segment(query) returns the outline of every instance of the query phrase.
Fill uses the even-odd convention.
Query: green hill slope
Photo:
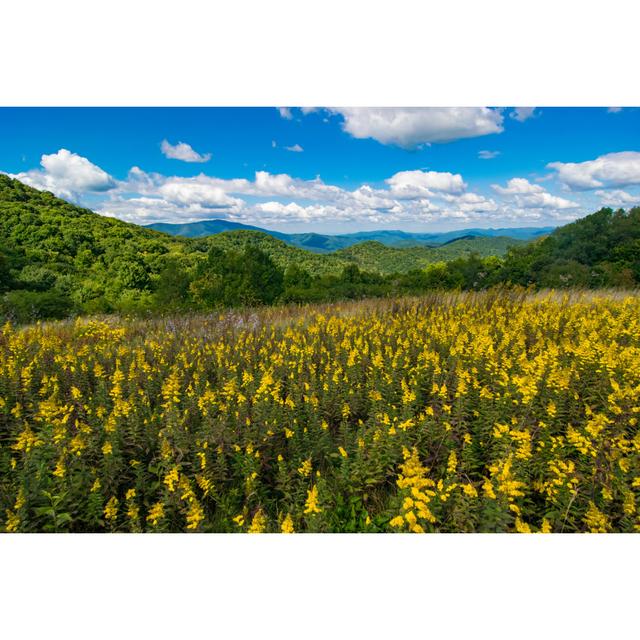
[[[318,280],[329,276],[340,279],[346,267],[358,266],[361,271],[382,274],[412,271],[444,256],[424,247],[397,249],[374,243],[353,246],[349,250],[321,254],[301,249],[260,231],[243,229],[227,231],[201,238],[178,237],[99,215],[0,174],[0,315],[18,318],[62,317],[72,312],[133,312],[171,308],[177,304],[193,304],[193,284],[196,280],[207,281],[202,271],[212,248],[235,254],[257,249],[266,254],[283,273],[292,266]],[[335,282],[326,281],[315,287],[314,296],[321,298],[326,287],[334,287],[334,295],[356,295],[353,289],[335,289]],[[457,255],[454,242],[439,249],[449,255]],[[231,270],[241,270],[242,260],[228,259]],[[225,301],[234,297],[227,291]],[[351,271],[349,277],[351,284],[355,275]],[[231,274],[219,276],[234,279]]]
[[[477,236],[459,238],[435,247],[417,246],[398,249],[372,240],[327,253],[309,252],[258,230],[238,229],[199,238],[173,236],[94,213],[0,174],[0,322],[9,317],[20,321],[67,316],[71,313],[118,312],[150,313],[263,303],[316,301],[419,293],[433,289],[464,288],[480,289],[503,283],[552,287],[632,287],[640,285],[640,207],[625,211],[601,210],[527,244],[507,237]]]
[[[509,251],[506,257],[501,276],[505,281],[525,285],[532,284],[548,287],[583,286],[591,287],[608,286],[637,286],[640,282],[640,206],[627,211],[605,208],[558,229],[548,236],[525,246]]]
[[[0,291],[17,290],[33,293],[23,295],[20,303],[32,304],[38,293],[49,293],[51,307],[59,307],[59,314],[64,314],[70,307],[81,307],[86,310],[109,310],[116,301],[142,298],[153,289],[154,280],[170,258],[184,259],[196,249],[195,243],[182,238],[176,238],[142,227],[99,215],[55,197],[51,194],[34,189],[0,174],[0,266]]]
[[[346,265],[350,264],[354,261],[337,253],[319,254],[292,246],[283,241],[260,231],[242,230],[224,232],[201,240],[209,246],[214,246],[226,251],[240,251],[249,246],[260,249],[272,258],[277,265],[284,269],[291,264],[295,264],[315,275],[339,274]]]
[[[403,273],[416,269],[421,269],[432,263],[454,260],[465,257],[475,253],[482,257],[504,255],[510,246],[522,245],[522,241],[501,237],[472,237],[452,241],[438,247],[415,247],[399,248],[386,246],[378,242],[372,241],[360,243],[339,251],[335,255],[354,262],[363,270],[376,272],[384,274],[397,273]]]

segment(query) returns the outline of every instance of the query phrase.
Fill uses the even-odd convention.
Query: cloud
[[[541,186],[522,178],[514,178],[502,185],[494,185],[494,197],[470,191],[461,174],[424,170],[410,170],[397,172],[377,186],[365,184],[349,189],[325,183],[319,176],[311,180],[300,179],[284,173],[277,174],[257,170],[252,178],[221,178],[202,173],[189,177],[146,172],[134,165],[124,180],[117,181],[87,159],[61,149],[57,154],[42,157],[42,168],[14,176],[40,188],[47,188],[69,199],[80,201],[85,195],[91,197],[86,203],[100,213],[140,224],[163,221],[183,222],[219,218],[274,228],[295,224],[307,229],[312,224],[329,224],[336,230],[342,225],[353,230],[368,227],[402,228],[406,225],[457,224],[542,223],[575,217],[577,204],[549,193]]]
[[[191,163],[201,163],[208,162],[211,158],[211,153],[201,154],[197,152],[188,144],[183,142],[179,142],[175,145],[170,144],[166,139],[161,142],[161,150],[165,157]]]
[[[447,194],[442,196],[444,200],[452,205],[453,210],[457,210],[466,214],[469,213],[492,212],[498,210],[498,206],[493,199],[489,199],[479,194],[470,192],[459,195],[451,195]]]
[[[618,113],[622,111],[622,107],[610,107],[607,109],[608,113]]]
[[[515,177],[509,180],[505,188],[493,183],[492,187],[495,191],[503,195],[526,194],[545,192],[544,188],[539,185],[531,184],[527,179]]]
[[[195,189],[197,185],[203,185],[210,189],[219,189],[228,194],[262,197],[274,197],[293,198],[305,200],[335,200],[345,196],[349,192],[335,186],[325,184],[321,179],[305,180],[294,178],[286,174],[271,174],[265,171],[257,171],[253,181],[244,178],[224,179],[202,174],[189,178],[175,176],[169,177],[156,173],[147,173],[135,166],[129,173],[127,180],[121,184],[121,189],[127,192],[153,196],[163,185],[170,184],[187,185]]]
[[[506,187],[495,184],[492,185],[492,189],[498,193],[505,196],[511,196],[513,201],[517,207],[528,209],[554,209],[559,210],[576,208],[580,204],[551,194],[547,191],[539,184],[533,184],[524,178],[515,177],[509,180]]]
[[[277,107],[278,110],[281,117],[285,119],[289,120],[293,119],[293,115],[291,111],[291,108],[287,107]]]
[[[578,163],[569,163],[555,162],[549,163],[547,167],[556,171],[561,182],[572,190],[585,190],[597,188],[603,188],[620,187],[630,185],[640,184],[640,152],[630,151],[610,153],[589,161]]]
[[[79,194],[86,192],[104,192],[116,188],[116,182],[109,174],[86,158],[63,148],[56,153],[41,156],[41,163],[42,169],[35,169],[10,176],[35,188],[50,191],[58,196],[77,201]]]
[[[434,171],[413,171],[399,172],[384,182],[388,188],[378,189],[365,184],[352,191],[326,184],[319,178],[312,180],[301,180],[286,174],[273,174],[263,171],[256,172],[254,180],[239,179],[227,180],[201,174],[193,178],[167,177],[157,174],[147,174],[135,167],[122,189],[140,194],[132,200],[136,217],[147,221],[166,220],[193,220],[211,218],[213,209],[217,217],[261,225],[273,225],[295,223],[361,223],[382,224],[423,223],[447,219],[472,221],[501,214],[501,209],[493,199],[466,191],[466,185],[461,175]],[[102,212],[121,217],[125,212],[124,203],[112,204]],[[271,198],[266,202],[248,202],[231,195],[255,198]]]
[[[277,146],[277,144],[275,140],[272,140],[271,144],[272,148],[276,148]]]
[[[433,192],[443,192],[451,194],[457,193],[461,193],[466,189],[466,185],[463,180],[461,174],[452,174],[448,172],[442,172],[414,170],[398,172],[385,181],[390,185],[391,192],[395,197],[410,198],[414,198],[433,195]]]
[[[530,118],[537,116],[535,112],[536,107],[517,107],[510,113],[510,117],[520,122],[523,122]]]
[[[503,132],[503,117],[499,110],[480,107],[443,108],[439,107],[413,108],[357,108],[336,108],[331,111],[344,117],[343,130],[356,138],[371,138],[383,144],[394,145],[407,149],[413,149],[425,144],[450,142],[455,140]]]
[[[500,155],[500,151],[499,151],[482,150],[478,152],[478,158],[486,160],[493,159]]]
[[[578,203],[553,195],[545,191],[542,193],[532,194],[525,196],[517,196],[516,199],[517,204],[524,208],[545,209],[552,209],[559,210],[576,208],[580,206]]]
[[[384,190],[377,190],[373,189],[368,185],[364,185],[351,192],[346,192],[344,200],[348,201],[352,197],[355,207],[381,211],[394,209],[398,204],[394,199],[389,197],[389,192]]]
[[[602,205],[610,207],[624,207],[625,205],[640,206],[640,195],[634,195],[622,190],[598,190],[594,193],[601,198]]]
[[[198,205],[204,208],[211,209],[222,209],[242,205],[243,201],[239,199],[230,197],[222,187],[197,182],[192,179],[187,178],[182,180],[170,181],[160,186],[157,192],[164,200],[183,206]]]
[[[288,146],[284,148],[287,150],[293,152],[302,152],[305,150],[297,143],[292,146]]]

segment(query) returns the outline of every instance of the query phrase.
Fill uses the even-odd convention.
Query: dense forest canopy
[[[640,208],[615,211],[606,208],[529,243],[502,237],[463,238],[435,247],[390,247],[370,240],[330,253],[313,253],[261,232],[241,229],[201,238],[176,237],[94,213],[0,174],[0,317],[22,322],[38,319],[63,317],[76,313],[156,313],[284,302],[305,302],[420,293],[434,289],[481,289],[500,284],[546,287],[633,287],[640,284]]]

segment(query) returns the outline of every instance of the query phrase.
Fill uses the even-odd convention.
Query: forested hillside
[[[140,300],[153,288],[153,280],[173,258],[186,261],[193,248],[190,243],[138,226],[102,216],[70,204],[46,192],[36,190],[0,174],[0,292],[5,291],[3,307],[13,309],[17,315],[27,315],[32,308],[45,317],[63,316],[75,309],[91,312],[108,311],[118,307],[124,309]]]
[[[284,302],[306,302],[421,293],[435,289],[481,289],[500,284],[545,287],[636,287],[640,282],[640,208],[627,212],[604,209],[528,244],[501,237],[462,238],[437,247],[392,248],[371,240],[324,255],[303,250],[259,231],[240,229],[202,238],[177,237],[98,215],[0,174],[0,318],[24,322],[45,318],[58,318],[77,313],[159,313]]]
[[[534,284],[541,287],[581,286],[586,287],[634,287],[640,285],[640,207],[635,207],[627,211],[605,208],[556,230],[547,237],[508,252],[501,275],[502,279],[508,282],[525,285]]]
[[[337,256],[355,262],[361,269],[375,271],[383,274],[404,273],[416,269],[423,269],[429,265],[439,262],[444,262],[467,257],[473,254],[483,257],[494,256],[503,256],[507,251],[509,247],[518,245],[523,242],[505,237],[466,237],[451,241],[435,247],[415,247],[399,248],[387,246],[375,241],[369,241],[360,243],[336,252]]]

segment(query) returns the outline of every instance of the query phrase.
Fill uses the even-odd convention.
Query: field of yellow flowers
[[[491,292],[483,294],[438,294],[418,299],[378,301],[159,320],[85,319],[17,328],[6,325],[0,330],[0,528],[8,532],[87,531],[136,532],[630,532],[640,530],[640,297],[634,295]]]

